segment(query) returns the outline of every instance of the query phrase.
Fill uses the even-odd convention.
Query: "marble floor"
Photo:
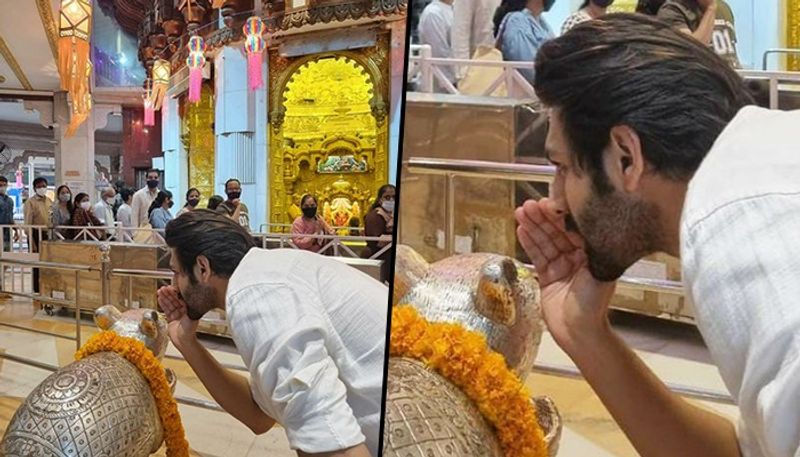
[[[725,389],[716,370],[708,361],[708,354],[693,326],[638,316],[620,314],[614,317],[614,327],[635,349],[660,378],[668,382],[725,393]],[[636,452],[585,381],[535,371],[526,381],[533,394],[550,396],[560,409],[565,425],[560,447],[559,457],[637,456]],[[283,431],[277,428],[261,436],[256,436],[228,414],[181,404],[179,407],[193,455],[206,457],[241,456],[293,456]],[[65,365],[71,361],[75,350],[75,342],[0,326],[0,352],[33,359],[52,365]],[[50,372],[0,358],[0,431],[4,430],[21,401]],[[49,316],[34,307],[28,299],[0,299],[0,321],[70,335],[75,332],[74,318],[66,316]],[[167,358],[163,363],[177,372],[179,381],[176,394],[186,397],[211,400],[207,392],[184,361]],[[536,363],[563,368],[575,367],[549,336],[545,334]],[[214,337],[203,337],[204,343],[221,362],[242,367],[242,362],[230,340]],[[736,407],[717,403],[690,400],[735,420],[737,416]],[[96,331],[90,319],[83,318],[82,331],[84,339]],[[171,345],[167,354],[179,355]],[[162,448],[157,455],[165,455]]]

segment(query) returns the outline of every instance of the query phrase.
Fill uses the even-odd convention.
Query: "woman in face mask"
[[[74,208],[72,201],[72,193],[68,186],[62,185],[56,189],[56,200],[52,206],[52,210],[50,215],[51,219],[51,224],[53,227],[57,227],[70,225]],[[62,229],[55,229],[55,233],[64,236],[68,236],[66,230]]]
[[[98,240],[102,238],[102,230],[87,230],[83,233],[80,228],[96,226],[103,226],[102,222],[94,215],[89,196],[85,193],[80,193],[75,197],[69,226],[81,227],[74,229],[69,234],[71,239],[91,240],[93,237]],[[59,193],[59,200],[61,198]]]
[[[168,223],[173,217],[170,211],[174,203],[172,200],[172,192],[165,190],[159,191],[155,199],[148,210],[149,220],[153,229],[164,229]]]
[[[394,223],[395,197],[396,191],[395,186],[388,184],[381,187],[378,191],[377,197],[365,219],[365,236],[370,237],[383,237],[383,240],[367,241],[367,249],[362,253],[362,257],[369,257],[376,253],[389,244],[391,244],[391,236],[393,235]],[[386,250],[377,258],[384,261],[381,270],[381,281],[388,281],[390,250]]]
[[[307,194],[302,197],[300,204],[302,215],[296,218],[292,225],[293,242],[298,248],[318,253],[329,240],[314,237],[314,235],[333,235],[335,232],[323,218],[319,214],[317,201],[315,197]]]
[[[192,188],[187,191],[186,196],[186,203],[177,214],[176,217],[180,217],[183,213],[194,210],[198,205],[202,196],[197,188]]]
[[[562,34],[566,33],[575,26],[580,23],[598,18],[606,13],[608,7],[613,4],[614,0],[584,0],[579,10],[569,16],[562,27]]]

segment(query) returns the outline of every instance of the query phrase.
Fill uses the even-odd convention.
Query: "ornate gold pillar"
[[[787,47],[792,48],[800,48],[800,0],[786,0],[786,16],[787,20],[786,24],[787,36]],[[800,71],[800,56],[794,55],[789,57],[788,62],[788,70],[793,71]]]
[[[212,90],[207,83],[202,85],[201,98],[197,104],[188,103],[184,122],[185,132],[183,136],[185,148],[188,152],[189,164],[189,188],[194,187],[200,191],[202,197],[199,206],[206,207],[208,198],[214,194],[215,140],[213,128],[214,116],[214,99]],[[182,205],[185,196],[174,196]]]

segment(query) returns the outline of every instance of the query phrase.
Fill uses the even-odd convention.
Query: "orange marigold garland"
[[[508,369],[502,356],[488,348],[484,337],[457,324],[441,323],[431,323],[421,317],[413,307],[405,305],[393,308],[391,327],[390,352],[392,356],[405,357],[420,360],[457,386],[474,402],[482,414],[494,427],[505,455],[509,457],[547,457],[547,446],[529,393],[520,379]]]
[[[189,445],[185,438],[185,434],[176,402],[173,397],[164,369],[159,361],[143,343],[135,339],[120,336],[112,331],[104,331],[89,339],[86,343],[75,355],[75,359],[79,360],[99,352],[113,351],[123,357],[135,366],[145,378],[155,399],[158,412],[164,432],[164,440],[167,445],[167,457],[189,457]]]

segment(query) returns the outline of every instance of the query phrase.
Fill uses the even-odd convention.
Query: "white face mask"
[[[92,204],[88,201],[85,201],[80,203],[81,208],[88,211],[90,209],[91,205]]]
[[[116,202],[115,197],[105,198],[106,202],[110,205],[112,205]]]
[[[383,201],[381,205],[384,210],[390,213],[394,213],[395,201],[393,200],[386,200],[388,201]]]
[[[47,189],[45,188],[39,188],[35,189],[36,196],[37,195],[41,197],[45,197],[46,195]]]
[[[6,194],[7,192],[7,186],[0,186],[0,194]]]

